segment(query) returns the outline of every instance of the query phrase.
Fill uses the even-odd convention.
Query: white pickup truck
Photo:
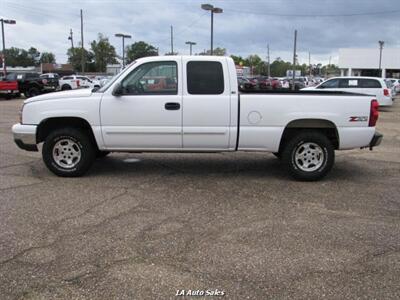
[[[271,152],[281,159],[291,175],[300,180],[318,180],[328,173],[334,162],[334,150],[370,147],[380,145],[383,136],[374,130],[378,114],[378,102],[371,96],[333,92],[323,93],[310,91],[255,94],[239,94],[234,61],[228,57],[202,56],[164,56],[138,59],[99,90],[82,89],[42,95],[26,99],[21,110],[20,123],[13,126],[14,140],[21,149],[38,151],[37,144],[44,142],[42,152],[44,163],[54,174],[61,176],[81,176],[89,169],[96,157],[102,157],[111,152],[204,152],[259,151]]]

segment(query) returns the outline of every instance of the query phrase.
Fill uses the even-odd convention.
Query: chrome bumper
[[[35,125],[30,125],[16,124],[12,127],[13,137],[14,135],[14,140],[18,147],[24,150],[31,151],[38,151],[38,149],[36,143],[36,132],[37,126]]]

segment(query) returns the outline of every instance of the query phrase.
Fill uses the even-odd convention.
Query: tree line
[[[118,64],[117,58],[122,59],[117,55],[115,47],[110,43],[108,38],[99,32],[97,39],[92,41],[89,48],[82,49],[81,46],[67,49],[68,62],[73,66],[74,70],[78,72],[82,71],[82,50],[85,63],[85,71],[90,72],[106,72],[106,66],[109,64]],[[44,52],[40,53],[36,48],[32,47],[26,50],[13,47],[5,50],[8,66],[36,66],[42,63],[55,63],[56,59],[54,54],[50,52]],[[158,48],[143,41],[138,41],[126,47],[125,51],[126,55],[126,63],[129,63],[137,59],[142,57],[159,55]],[[252,74],[267,75],[268,71],[268,64],[259,56],[255,54],[244,57],[231,55],[236,65],[247,66],[251,68]],[[339,74],[339,68],[335,65],[322,66],[322,64],[315,64],[310,66],[306,64],[296,64],[296,70],[301,70],[303,75],[307,75],[311,73],[312,75]],[[293,70],[293,64],[285,61],[278,56],[270,65],[271,76],[280,77],[286,76],[286,70]],[[227,52],[225,48],[216,47],[213,51],[213,55],[225,56]],[[196,55],[210,55],[210,50],[204,50]],[[175,55],[179,53],[165,53],[165,55]]]

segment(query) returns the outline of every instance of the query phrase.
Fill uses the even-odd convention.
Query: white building
[[[341,76],[380,76],[379,67],[380,50],[377,46],[376,48],[343,48],[339,49],[339,67],[341,70]],[[382,73],[382,77],[387,78],[400,78],[400,48],[386,48],[384,47],[382,51],[382,59],[381,63]]]

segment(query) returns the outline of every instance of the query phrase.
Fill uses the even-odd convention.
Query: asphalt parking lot
[[[0,101],[0,299],[173,299],[178,289],[223,291],[226,299],[332,298],[400,299],[400,97],[393,107],[382,109],[377,129],[385,135],[382,145],[374,150],[355,150],[337,153],[336,164],[331,174],[323,181],[307,183],[294,181],[288,177],[277,159],[271,154],[259,153],[187,154],[115,154],[97,161],[87,176],[80,178],[57,178],[46,169],[39,153],[21,151],[14,145],[10,128],[17,121],[21,100]]]

